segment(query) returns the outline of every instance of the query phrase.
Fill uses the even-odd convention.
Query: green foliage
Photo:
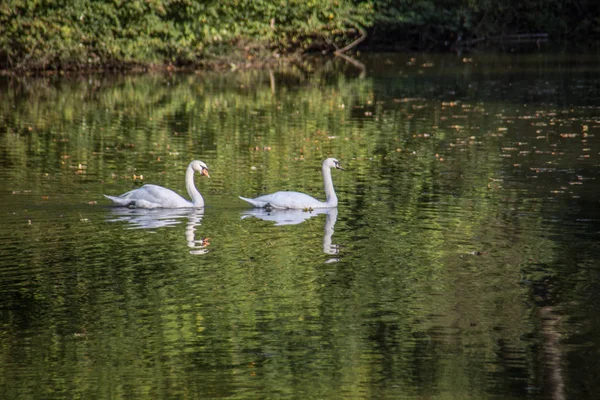
[[[274,54],[339,48],[355,40],[364,29],[374,40],[371,44],[383,42],[407,44],[411,47],[444,47],[460,38],[466,40],[478,40],[510,34],[548,33],[553,41],[569,39],[591,43],[600,35],[600,22],[597,5],[590,0],[525,0],[518,2],[507,0],[463,0],[459,1],[411,0],[205,0],[56,0],[5,0],[0,5],[0,68],[20,69],[25,68],[81,68],[161,63],[177,65],[218,61],[225,63],[267,58]]]
[[[73,66],[105,65],[113,63],[146,63],[161,62],[186,63],[230,53],[239,46],[250,56],[252,47],[283,51],[310,48],[314,42],[327,43],[355,35],[357,26],[368,26],[373,10],[367,5],[347,0],[313,1],[290,0],[268,1],[232,0],[199,2],[190,0],[106,1],[76,0],[30,2],[23,0],[10,0],[0,5],[0,63],[6,67],[53,68],[69,64]]]

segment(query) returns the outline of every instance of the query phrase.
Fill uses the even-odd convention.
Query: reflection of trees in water
[[[543,343],[544,349],[546,376],[551,393],[552,400],[565,400],[565,381],[562,367],[563,357],[563,350],[560,342],[561,334],[558,329],[561,317],[555,310],[553,306],[543,306],[538,313],[542,326],[541,332],[544,339]]]
[[[182,180],[170,167],[209,153],[208,164],[217,174],[206,184],[215,201],[225,201],[234,194],[277,188],[321,189],[322,185],[313,172],[324,152],[348,162],[348,173],[340,177],[339,192],[346,217],[342,220],[345,258],[332,269],[336,284],[324,285],[323,299],[333,306],[356,311],[358,326],[369,326],[363,315],[392,315],[390,341],[407,344],[401,325],[420,330],[430,313],[453,316],[456,309],[479,330],[470,335],[472,348],[495,349],[498,337],[520,350],[525,364],[539,371],[507,369],[493,381],[499,391],[506,391],[506,375],[534,388],[543,380],[559,397],[566,379],[569,393],[578,379],[593,387],[597,376],[578,367],[594,363],[592,350],[578,348],[568,353],[560,342],[561,326],[556,316],[559,311],[572,326],[591,329],[575,339],[577,343],[597,343],[592,331],[596,306],[587,301],[597,293],[593,278],[580,277],[591,284],[583,287],[561,280],[562,298],[585,299],[585,306],[565,311],[564,303],[540,303],[538,312],[529,314],[528,290],[519,280],[527,263],[533,275],[564,277],[563,265],[547,272],[534,264],[541,261],[555,266],[555,243],[569,237],[582,245],[564,250],[567,254],[585,254],[590,263],[579,268],[582,274],[594,271],[596,251],[581,252],[597,237],[592,221],[579,219],[583,215],[598,220],[590,210],[597,207],[596,155],[598,133],[594,109],[556,107],[571,101],[568,93],[583,89],[575,104],[586,103],[599,86],[581,74],[579,85],[568,86],[577,72],[550,75],[534,65],[536,80],[525,82],[532,74],[498,73],[471,64],[463,68],[453,64],[424,68],[417,59],[414,66],[389,60],[403,67],[401,78],[381,75],[367,59],[369,75],[358,81],[352,64],[345,67],[355,74],[341,74],[333,62],[325,75],[249,73],[193,76],[145,76],[118,78],[113,81],[95,77],[53,84],[29,80],[21,87],[6,91],[0,99],[7,134],[0,135],[4,183],[11,191],[29,190],[26,201],[50,194],[50,200],[81,204],[101,199],[103,181],[130,190],[132,174],[142,173],[157,183],[178,186]],[[163,229],[186,221],[185,240],[191,251],[205,252],[207,243],[196,239],[203,215],[187,215],[187,210],[161,210],[163,217],[143,214],[149,211],[115,209],[112,218],[126,222],[125,229]],[[322,252],[334,255],[338,250],[331,241],[336,218],[326,215]],[[432,368],[445,363],[445,353],[433,358],[431,348],[422,346],[416,360],[431,359]],[[359,296],[356,304],[335,294],[339,280]],[[249,240],[241,232],[220,230],[234,244]],[[15,234],[27,243],[41,234],[29,228]],[[37,251],[46,264],[56,263],[52,252]],[[535,335],[535,346],[520,338],[523,332]],[[339,318],[339,332],[347,328],[348,318]],[[414,319],[394,314],[400,309],[414,314]],[[536,100],[543,98],[555,104],[549,107]],[[396,348],[381,353],[394,358]],[[410,71],[423,68],[424,74],[417,76]],[[479,359],[465,354],[459,361]],[[232,266],[239,260],[230,253]],[[497,358],[490,364],[502,366]]]

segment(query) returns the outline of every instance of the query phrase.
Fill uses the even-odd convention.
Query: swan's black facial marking
[[[344,170],[340,164],[338,160],[335,160],[333,161],[336,169]]]
[[[208,172],[208,167],[205,165],[199,163],[195,163],[197,164],[194,164],[192,168],[193,168],[194,172],[198,172],[201,174],[199,175],[210,177],[209,173]]]

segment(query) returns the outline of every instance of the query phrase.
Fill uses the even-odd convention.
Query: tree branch
[[[367,35],[367,32],[362,28],[358,26],[357,27],[358,31],[361,33],[361,37],[360,37],[348,45],[342,48],[335,51],[334,55],[338,56],[355,47],[366,39]]]

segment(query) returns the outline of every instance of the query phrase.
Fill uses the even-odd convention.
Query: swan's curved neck
[[[337,219],[338,212],[337,208],[332,208],[327,210],[326,219],[324,228],[323,245],[323,252],[326,254],[336,254],[336,250],[334,246],[332,246],[332,237]]]
[[[187,167],[185,180],[186,188],[192,200],[192,203],[197,207],[204,207],[204,201],[202,196],[195,186],[194,181],[194,171],[191,164]]]
[[[330,167],[323,165],[322,168],[322,173],[324,182],[324,186],[326,197],[326,205],[329,207],[337,207],[338,201],[334,188],[332,180],[331,171]]]

